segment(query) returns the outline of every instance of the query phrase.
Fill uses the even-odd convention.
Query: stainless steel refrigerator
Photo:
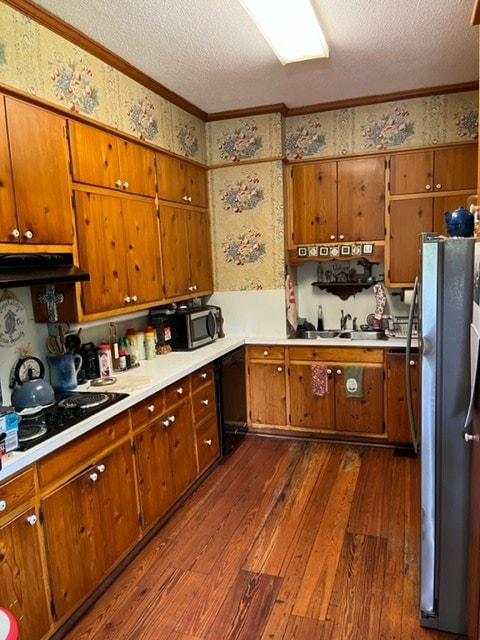
[[[420,234],[420,276],[418,284],[418,306],[420,362],[420,410],[418,429],[419,452],[421,468],[421,524],[420,625],[458,634],[466,634],[466,607],[470,450],[464,439],[464,427],[470,399],[470,325],[472,316],[474,243],[473,238],[447,238],[433,234]]]

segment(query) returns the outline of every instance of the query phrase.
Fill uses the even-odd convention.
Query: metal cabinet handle
[[[98,479],[98,473],[94,472],[90,474],[89,473],[89,477],[92,482],[96,482]]]
[[[27,239],[32,239],[33,237],[33,232],[31,230],[27,230],[24,234],[24,237]]]
[[[148,412],[153,413],[155,410],[155,406],[156,405],[152,404],[147,407]]]
[[[0,500],[0,511],[5,511],[7,507],[7,504],[5,500]]]
[[[209,446],[213,445],[212,444],[212,439],[206,439],[208,440],[204,440],[204,444],[208,445]]]
[[[17,229],[13,229],[11,233],[12,237],[17,238],[21,237],[20,236],[20,231]]]
[[[33,514],[33,515],[28,516],[26,519],[29,524],[33,526],[34,525],[37,523],[37,516]]]
[[[204,399],[204,400],[199,401],[206,406],[208,406],[209,402],[209,400],[208,399]]]
[[[480,436],[467,433],[465,433],[464,436],[465,441],[468,443],[468,442],[477,441],[479,440],[479,437]]]

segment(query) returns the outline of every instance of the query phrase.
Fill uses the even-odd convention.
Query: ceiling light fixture
[[[310,0],[239,0],[268,42],[283,65],[298,61],[329,56],[329,52],[327,43],[316,14]]]

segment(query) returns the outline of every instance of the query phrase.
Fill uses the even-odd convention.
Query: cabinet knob
[[[263,354],[265,357],[269,355],[269,353],[266,349],[263,353]]]
[[[465,442],[467,442],[478,441],[479,437],[478,435],[468,434],[470,433],[465,433],[464,436]]]
[[[283,371],[283,367],[282,366],[278,366],[277,369],[278,372],[282,372]]]
[[[410,360],[409,362],[409,366],[414,367],[416,364],[417,363],[413,360]]]
[[[123,187],[126,189],[130,188],[129,187],[129,185],[128,181],[126,181],[123,183]]]
[[[442,185],[441,184],[437,184],[436,183],[435,188],[438,190],[442,189]]]
[[[209,446],[213,445],[212,444],[212,439],[208,439],[204,441],[204,445],[205,444]]]
[[[178,389],[177,387],[177,391],[176,389],[178,395],[183,395],[184,391],[183,387],[179,387]]]
[[[340,234],[339,237],[340,240],[342,240],[346,237],[342,234]]]
[[[192,292],[197,291],[198,287],[197,285],[192,285],[188,287],[188,290]]]
[[[24,234],[24,237],[27,239],[32,239],[33,237],[33,232],[31,230],[27,230]]]
[[[188,201],[188,197],[189,196],[185,195],[181,198],[185,201]]]
[[[0,511],[5,511],[7,507],[7,504],[5,500],[0,500]]]
[[[98,473],[94,472],[90,474],[89,477],[92,482],[96,482],[98,479]]]
[[[98,472],[103,473],[105,472],[105,468],[106,468],[104,464],[99,464],[97,467]]]
[[[34,525],[37,523],[37,516],[34,514],[31,515],[27,517],[27,521],[29,524],[33,526]]]
[[[201,399],[201,404],[206,405],[204,406],[208,406],[209,402],[209,400],[207,399],[203,399],[202,401]]]
[[[115,186],[120,187],[122,186],[122,182],[119,178],[115,183]]]
[[[201,374],[200,377],[205,380],[206,378],[207,380],[207,372],[206,374],[205,372]]]
[[[192,197],[190,196],[187,197],[188,202],[192,202]]]
[[[155,405],[153,404],[150,405],[149,404],[147,408],[148,412],[153,413],[155,410]]]
[[[327,374],[329,377],[332,373],[332,369],[328,368],[327,369]]]
[[[130,296],[126,296],[124,299],[125,303],[128,304],[132,301],[131,300]]]
[[[168,419],[171,423],[175,422],[176,418],[176,416],[174,415],[172,415],[168,417]]]
[[[335,240],[336,236],[335,235],[331,235],[330,238],[330,240]]]
[[[341,369],[337,369],[336,372],[337,375],[341,375],[342,374],[342,370]]]
[[[136,303],[138,299],[139,298],[135,295],[131,296],[131,298],[132,302]]]
[[[167,419],[163,421],[162,420],[162,424],[166,427],[168,427],[170,425],[170,421],[171,420]]]
[[[431,185],[427,184],[426,186],[425,184],[425,189],[427,190],[431,190],[432,186],[431,188]]]
[[[13,229],[11,233],[12,237],[17,238],[21,237],[20,236],[20,231],[17,229]]]

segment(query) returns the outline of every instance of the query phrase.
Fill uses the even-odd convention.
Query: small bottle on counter
[[[147,360],[151,360],[155,358],[156,353],[155,334],[152,326],[147,326],[145,330],[145,355]]]
[[[137,339],[136,332],[134,328],[129,328],[127,331],[127,336],[126,340],[127,346],[127,352],[130,358],[130,366],[132,367],[136,365],[138,360],[137,343]]]
[[[119,357],[118,344],[117,331],[115,323],[111,322],[110,325],[109,344],[110,344],[112,364],[113,366],[113,370],[119,370]]]
[[[104,343],[99,345],[97,349],[98,351],[99,370],[99,374],[100,378],[105,378],[111,376],[113,372],[113,368],[111,354],[111,349],[109,344]]]
[[[138,358],[140,360],[145,360],[146,358],[145,347],[145,335],[143,331],[140,331],[136,333],[136,343]]]
[[[127,357],[127,351],[125,347],[124,339],[123,338],[119,338],[118,346],[119,354],[119,369],[122,371],[127,369],[128,368]]]

